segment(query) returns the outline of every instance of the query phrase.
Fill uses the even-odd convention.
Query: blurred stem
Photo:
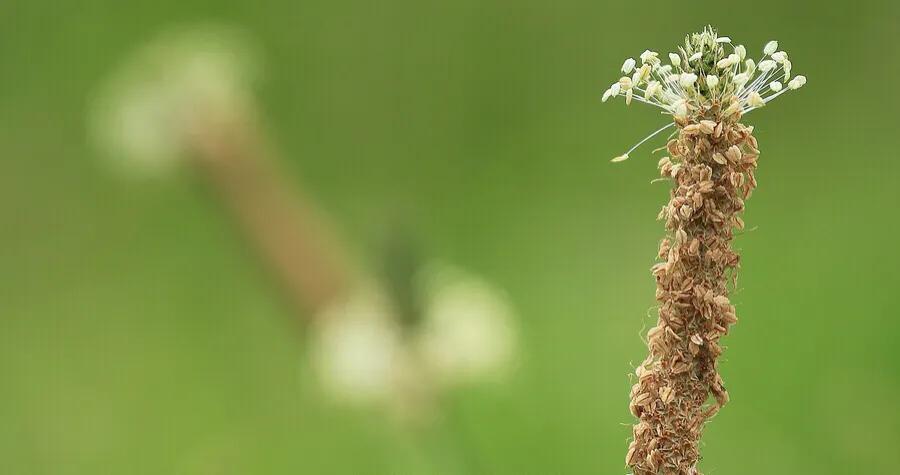
[[[288,184],[275,165],[274,155],[267,145],[260,127],[256,121],[240,118],[208,120],[200,127],[195,128],[191,136],[195,168],[214,189],[251,245],[285,292],[301,319],[306,319],[341,296],[348,286],[349,272],[346,259],[342,254],[339,244],[315,209],[310,199]]]

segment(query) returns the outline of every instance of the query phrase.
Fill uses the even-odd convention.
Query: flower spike
[[[604,101],[624,94],[626,104],[635,100],[661,109],[673,119],[611,161],[623,162],[640,146],[671,127],[675,129],[663,149],[668,153],[658,161],[660,180],[671,182],[669,201],[662,209],[658,218],[665,222],[666,236],[660,243],[657,263],[650,269],[656,282],[658,321],[646,334],[648,357],[636,368],[629,408],[637,420],[632,430],[632,440],[624,458],[633,475],[701,475],[699,467],[701,440],[704,427],[730,399],[719,371],[719,358],[725,349],[720,342],[737,321],[736,310],[729,298],[741,258],[731,244],[737,230],[744,229],[743,213],[746,201],[757,186],[756,172],[760,150],[752,128],[740,122],[743,115],[764,106],[781,95],[804,86],[807,77],[792,74],[792,64],[786,52],[779,50],[777,41],[768,42],[760,59],[747,58],[747,50],[709,28],[687,37],[677,53],[668,53],[669,64],[662,64],[657,53],[649,50],[640,55],[640,66],[633,60],[626,61],[622,72],[634,74],[622,78],[603,94]]]
[[[680,53],[668,53],[669,64],[663,64],[657,52],[646,50],[640,54],[640,62],[628,57],[621,69],[623,73],[632,75],[612,84],[603,95],[603,102],[615,97],[624,96],[627,104],[636,101],[661,109],[678,120],[688,120],[690,114],[715,109],[730,112],[721,119],[737,119],[742,115],[761,107],[787,91],[799,89],[807,82],[804,76],[792,76],[792,65],[787,52],[778,49],[778,41],[769,41],[763,49],[763,57],[756,61],[746,57],[747,51],[743,45],[733,46],[728,36],[718,36],[714,29],[707,27],[704,31],[686,37],[685,46],[679,48]]]

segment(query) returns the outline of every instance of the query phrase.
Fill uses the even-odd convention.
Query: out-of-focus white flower
[[[316,373],[325,389],[337,400],[351,403],[384,405],[401,417],[416,417],[416,412],[428,406],[431,395],[444,387],[455,387],[489,381],[503,376],[510,367],[517,349],[517,337],[513,312],[505,295],[485,282],[460,270],[443,264],[431,264],[418,272],[414,286],[423,304],[419,320],[402,323],[385,296],[375,291],[358,292],[351,299],[331,307],[317,317],[312,348],[312,359]]]
[[[250,89],[258,74],[255,51],[250,41],[237,31],[223,27],[198,27],[166,33],[145,45],[123,64],[95,94],[89,119],[93,139],[106,155],[141,172],[167,169],[186,154],[188,135],[199,121],[220,119],[242,113],[249,96]]]
[[[446,266],[435,265],[423,275],[426,299],[425,319],[420,330],[418,346],[426,365],[440,380],[449,385],[463,384],[498,377],[508,370],[514,358],[517,346],[513,312],[506,296],[483,280]]]
[[[353,296],[350,300],[335,304],[317,317],[312,348],[312,361],[323,387],[338,400],[354,403],[367,403],[386,400],[394,396],[400,371],[405,367],[407,355],[400,332],[386,303],[375,292],[367,291]]]

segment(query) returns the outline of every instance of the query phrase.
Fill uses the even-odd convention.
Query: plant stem
[[[316,212],[310,200],[287,184],[275,166],[260,129],[255,122],[241,118],[207,120],[202,127],[195,127],[191,135],[194,152],[193,164],[203,177],[215,190],[239,227],[268,269],[272,272],[300,317],[306,319],[341,296],[347,290],[349,275],[346,260],[340,251],[340,246]]]

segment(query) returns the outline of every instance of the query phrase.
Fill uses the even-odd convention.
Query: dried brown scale
[[[679,128],[678,137],[667,144],[670,156],[659,160],[660,174],[673,182],[670,200],[660,213],[660,219],[665,221],[668,236],[660,242],[659,255],[661,261],[651,269],[657,281],[658,322],[647,334],[649,356],[637,369],[638,380],[632,389],[630,409],[639,420],[633,429],[633,439],[625,461],[637,475],[675,474],[698,475],[699,443],[704,425],[729,399],[718,369],[718,358],[722,352],[720,340],[737,320],[728,296],[740,258],[731,248],[734,228],[744,228],[740,214],[756,183],[754,172],[757,165],[758,147],[751,128],[739,123],[739,113],[723,119],[720,107],[712,107],[676,124]]]

